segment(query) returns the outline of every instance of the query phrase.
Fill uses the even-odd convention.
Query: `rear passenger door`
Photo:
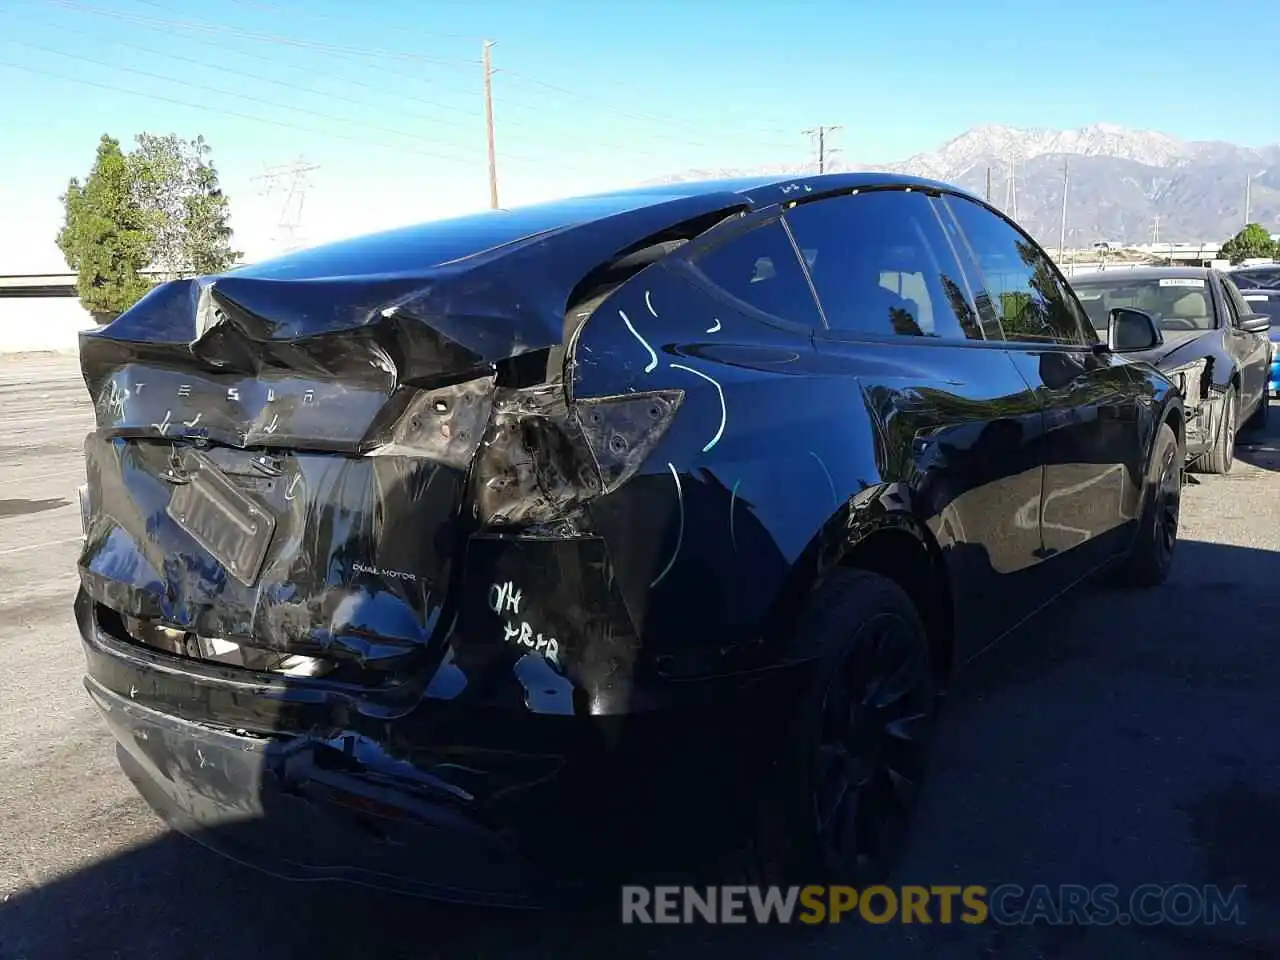
[[[950,195],[944,201],[954,217],[953,231],[983,289],[979,304],[1001,328],[1009,354],[1045,406],[1046,428],[1041,451],[1044,466],[1044,491],[1040,514],[1045,556],[1060,560],[1076,577],[1086,575],[1125,545],[1141,506],[1145,471],[1145,452],[1151,431],[1153,394],[1144,377],[1119,358],[1094,348],[1098,339],[1081,306],[1054,265],[1030,237],[1006,219],[974,200]]]
[[[1007,630],[1039,604],[1035,583],[1041,545],[1038,512],[1042,475],[1038,452],[1042,430],[1041,406],[999,343],[987,341],[968,284],[929,195],[917,190],[874,190],[798,204],[784,218],[808,268],[826,325],[814,335],[817,349],[833,368],[857,379],[881,438],[876,463],[883,479],[909,485],[916,514],[926,522],[941,548],[950,572],[960,659],[964,659]]]

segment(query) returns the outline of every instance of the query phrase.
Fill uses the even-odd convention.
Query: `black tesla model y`
[[[86,685],[114,734],[125,773],[167,821],[204,844],[287,877],[337,879],[464,901],[531,905],[616,880],[717,866],[767,882],[863,882],[893,864],[924,774],[938,700],[956,669],[1063,592],[1096,572],[1148,587],[1167,576],[1177,538],[1185,417],[1176,387],[1150,364],[1128,359],[1159,342],[1151,316],[1118,307],[1100,334],[1041,247],[992,207],[947,185],[891,175],[852,174],[662,185],[441,222],[322,246],[213,276],[167,282],[79,344],[97,428],[85,441],[84,540],[75,610],[87,660]]]

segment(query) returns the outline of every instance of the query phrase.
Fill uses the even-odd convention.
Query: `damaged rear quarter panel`
[[[762,633],[806,592],[811,569],[802,561],[826,529],[843,530],[849,496],[880,479],[875,456],[880,443],[856,379],[822,373],[808,331],[770,325],[738,311],[688,278],[678,264],[663,262],[635,276],[596,309],[575,340],[572,370],[574,399],[657,389],[681,389],[686,395],[677,419],[635,477],[614,494],[593,501],[589,508],[594,528],[606,540],[619,588],[642,640],[643,664],[683,675],[709,674],[747,664]]]

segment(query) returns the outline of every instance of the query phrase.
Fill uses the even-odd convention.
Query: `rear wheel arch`
[[[937,690],[944,690],[954,664],[954,610],[951,586],[940,548],[925,526],[909,514],[891,514],[879,518],[855,540],[846,543],[838,558],[838,566],[876,573],[894,582],[908,595],[920,616],[928,635]]]

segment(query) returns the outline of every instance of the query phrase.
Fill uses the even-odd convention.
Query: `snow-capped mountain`
[[[1244,225],[1247,183],[1250,221],[1262,223],[1270,232],[1280,231],[1280,145],[1252,149],[1224,142],[1184,141],[1164,133],[1100,123],[1077,130],[1023,129],[995,124],[976,126],[933,150],[893,162],[831,164],[833,170],[874,169],[909,173],[958,185],[982,196],[990,176],[992,202],[1012,212],[1016,202],[1016,219],[1042,241],[1056,247],[1060,236],[1064,164],[1068,170],[1067,244],[1080,247],[1100,239],[1143,243],[1154,239],[1157,222],[1160,241],[1220,242]],[[663,178],[665,182],[773,172],[795,173],[814,169],[781,164],[765,168],[698,170]]]

